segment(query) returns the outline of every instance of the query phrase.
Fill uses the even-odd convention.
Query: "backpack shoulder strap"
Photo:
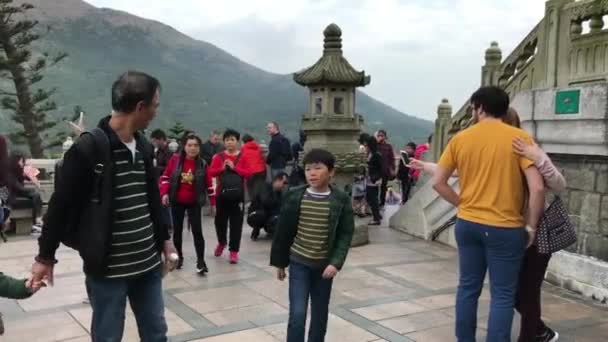
[[[82,150],[84,154],[89,160],[92,166],[99,164],[99,161],[108,157],[110,153],[110,145],[109,140],[106,134],[101,128],[96,128],[91,131],[86,131],[81,134],[79,139],[77,143]],[[85,137],[90,135],[90,138]]]
[[[240,159],[242,155],[242,154],[240,151],[236,158],[234,164],[236,166],[240,160]]]
[[[222,160],[223,161],[225,161],[226,160],[225,156],[223,152],[219,152],[218,154]]]
[[[109,156],[110,152],[110,144],[109,139],[107,135],[102,129],[97,127],[91,131],[92,136],[93,135],[99,156]]]
[[[110,144],[109,138],[103,130],[99,128],[96,128],[89,132],[84,132],[79,139],[78,144],[88,159],[93,171],[93,185],[92,192],[90,196],[92,202],[99,202],[101,198],[101,190],[102,192],[104,174],[109,170],[112,159],[111,157]]]

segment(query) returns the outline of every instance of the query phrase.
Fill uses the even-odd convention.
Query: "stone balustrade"
[[[543,21],[542,21],[528,34],[505,60],[501,64],[499,70],[500,75],[497,84],[506,89],[509,94],[515,93],[520,89],[529,89],[531,84],[534,73],[534,65],[538,49],[539,34]],[[495,84],[495,82],[485,82],[488,84]]]
[[[569,29],[571,44],[568,54],[569,63],[569,77],[572,83],[577,83],[601,80],[605,80],[608,72],[608,27],[605,26],[604,17],[608,15],[608,1],[590,1],[586,0],[569,4],[563,10],[569,19]],[[588,32],[584,31],[584,25],[588,25]]]
[[[481,86],[493,85],[502,86],[513,99],[517,94],[533,89],[551,89],[556,88],[567,89],[567,87],[608,81],[608,31],[603,18],[608,15],[608,0],[550,0],[546,2],[545,16],[503,61],[499,44],[493,41],[485,53],[485,63],[482,69]],[[447,128],[447,139],[472,124],[471,115],[467,101],[448,121],[444,115],[438,115],[434,137],[441,137],[439,143],[433,143],[433,155],[435,160],[440,156],[445,146],[444,136]],[[588,23],[590,29],[586,33],[582,27]]]
[[[604,22],[608,12],[608,0],[547,0],[545,8],[545,16],[504,60],[497,42],[492,42],[485,54],[485,63],[481,70],[481,86],[493,85],[503,87],[511,97],[511,104],[519,113],[523,128],[529,132],[549,155],[566,178],[567,188],[561,195],[576,227],[579,241],[567,251],[556,253],[549,267],[547,279],[556,284],[604,302],[608,299],[608,283],[605,276],[608,272],[608,29]],[[409,201],[390,220],[391,227],[429,240],[434,232],[454,216],[456,210],[440,198],[428,183],[422,184]],[[443,100],[438,109],[432,148],[433,161],[437,161],[450,138],[473,123],[468,100],[452,116],[448,115],[447,100]],[[451,227],[436,239],[452,246],[456,245]],[[458,190],[458,182],[451,180],[452,187]]]

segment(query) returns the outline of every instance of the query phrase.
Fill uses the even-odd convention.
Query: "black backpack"
[[[225,169],[221,174],[219,178],[221,189],[219,196],[222,201],[231,202],[240,202],[244,201],[244,193],[243,178],[233,169]],[[240,152],[234,163],[235,168],[240,159],[241,155]],[[225,156],[222,152],[219,155],[223,162],[226,160]]]
[[[93,139],[78,141],[79,146],[82,150],[84,155],[88,157],[88,161],[92,167],[94,174],[91,194],[90,199],[85,205],[89,205],[96,206],[100,201],[101,192],[103,184],[104,159],[109,158],[110,144],[109,140],[105,132],[101,128],[96,128],[91,131],[82,133],[81,137],[88,134],[92,135]],[[65,214],[67,217],[67,223],[60,240],[65,246],[78,250],[78,232],[81,213],[84,208],[72,208]],[[55,165],[55,169],[54,188],[61,187],[63,159]]]

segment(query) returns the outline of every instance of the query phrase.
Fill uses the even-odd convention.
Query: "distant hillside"
[[[277,120],[289,136],[296,137],[301,114],[306,111],[307,91],[293,82],[291,76],[269,73],[244,62],[211,44],[193,39],[164,24],[110,9],[99,9],[79,0],[27,0],[37,7],[35,15],[44,25],[50,25],[53,29],[42,43],[44,49],[67,52],[70,57],[47,73],[46,84],[60,87],[55,97],[62,114],[71,113],[74,105],[81,105],[87,112],[87,125],[92,125],[110,110],[110,86],[118,74],[128,69],[136,69],[158,76],[163,86],[161,110],[155,126],[169,128],[177,119],[206,137],[209,130],[231,127],[265,138],[264,126],[266,121]],[[386,127],[393,142],[400,145],[411,139],[421,140],[432,131],[431,122],[406,115],[360,92],[357,99],[357,112],[364,115],[369,131]]]

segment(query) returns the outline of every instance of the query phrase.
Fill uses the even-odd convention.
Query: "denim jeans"
[[[87,277],[86,282],[89,291],[90,301],[93,311],[91,327],[91,341],[96,342],[120,342],[123,336],[126,304],[127,297],[136,319],[141,342],[167,342],[167,326],[164,315],[164,307],[160,269],[130,278],[120,278],[116,279]]]
[[[287,342],[305,342],[305,329],[309,297],[311,305],[311,314],[308,338],[308,342],[324,342],[327,326],[330,297],[333,279],[323,279],[322,274],[325,268],[312,268],[303,264],[292,261],[289,267],[289,316],[287,334]]]
[[[490,313],[488,321],[487,342],[506,342],[511,341],[511,330],[514,312],[514,306],[520,268],[526,245],[527,234],[524,228],[502,228],[489,226],[458,219],[455,229],[455,234],[458,247],[460,276],[456,302],[456,335],[459,342],[466,342],[475,341],[477,319],[478,299],[481,293],[486,273],[489,269],[491,295]]]

